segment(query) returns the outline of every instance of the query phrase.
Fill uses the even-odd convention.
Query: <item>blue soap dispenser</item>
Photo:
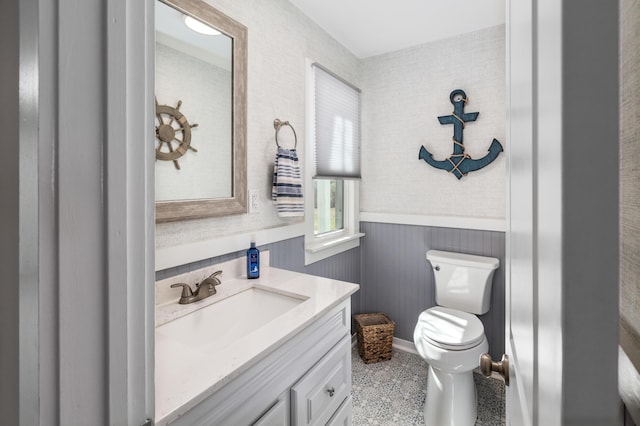
[[[259,278],[260,272],[260,253],[258,247],[257,249],[255,241],[251,241],[251,245],[246,254],[247,256],[247,279],[254,279]]]

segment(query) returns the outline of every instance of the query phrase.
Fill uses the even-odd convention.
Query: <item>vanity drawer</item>
[[[318,362],[291,390],[292,416],[292,425],[296,426],[319,425],[325,425],[332,416],[350,394],[351,386],[351,367],[350,336],[347,335]]]
[[[327,426],[352,426],[352,399],[350,395],[343,403],[330,420],[327,424]]]

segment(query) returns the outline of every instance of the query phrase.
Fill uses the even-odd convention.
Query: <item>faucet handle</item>
[[[211,279],[217,282],[217,283],[212,285],[218,285],[222,283],[218,277],[220,275],[222,275],[223,270],[218,270],[210,275],[207,279]]]
[[[195,285],[197,288],[196,292],[198,295],[202,287],[205,287],[207,291],[211,294],[216,294],[216,286],[221,284],[220,280],[217,276],[222,274],[222,271],[216,271],[208,277],[201,282]]]
[[[220,281],[220,278],[216,278],[219,276],[217,275],[222,275],[222,271],[217,271],[210,275],[209,274],[209,278],[213,279],[217,281]]]
[[[181,298],[184,298],[193,296],[193,293],[191,288],[188,284],[182,283],[176,283],[169,286],[172,288],[182,287],[182,291]]]

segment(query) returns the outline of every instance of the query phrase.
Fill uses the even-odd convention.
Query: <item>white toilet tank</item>
[[[458,253],[433,250],[428,250],[425,257],[431,262],[435,278],[435,292],[437,305],[475,314],[484,314],[489,311],[493,274],[499,265],[499,260],[495,258]]]

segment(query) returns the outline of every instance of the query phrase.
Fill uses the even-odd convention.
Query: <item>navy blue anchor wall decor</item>
[[[450,94],[450,100],[454,107],[454,112],[450,115],[438,117],[439,122],[444,125],[452,124],[454,126],[453,145],[453,152],[450,157],[442,161],[434,160],[432,154],[423,146],[421,146],[418,158],[423,160],[433,167],[448,171],[460,179],[469,173],[480,169],[491,163],[503,151],[503,147],[498,140],[494,138],[488,150],[488,154],[481,158],[477,159],[473,159],[465,152],[465,148],[463,142],[463,131],[466,122],[471,122],[477,119],[479,112],[464,113],[464,108],[468,100],[466,93],[460,89],[455,89]]]

